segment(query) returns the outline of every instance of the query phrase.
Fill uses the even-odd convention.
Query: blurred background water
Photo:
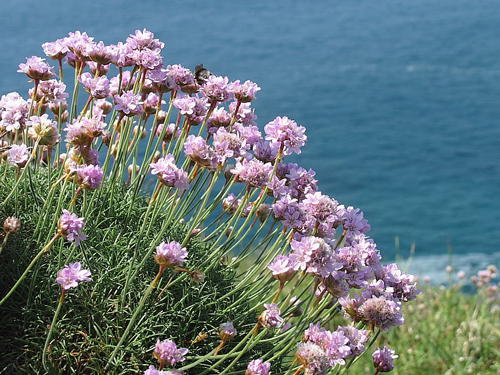
[[[444,280],[448,243],[453,254],[452,262],[456,270],[472,271],[491,262],[500,267],[500,165],[500,3],[496,0],[379,0],[318,0],[311,2],[294,0],[254,1],[152,1],[112,0],[97,2],[3,0],[0,4],[0,94],[17,91],[26,97],[26,77],[16,72],[18,64],[33,55],[42,55],[41,43],[64,37],[71,31],[80,30],[108,44],[123,41],[137,29],[147,28],[165,43],[164,60],[167,64],[179,63],[190,68],[201,62],[213,72],[231,79],[252,80],[262,88],[254,104],[260,127],[278,116],[287,116],[307,127],[308,145],[294,161],[305,167],[316,170],[320,189],[344,204],[360,207],[371,224],[371,233],[387,262],[393,261],[396,253],[395,236],[399,237],[399,252],[406,257],[413,242],[416,250],[409,270],[437,281]]]

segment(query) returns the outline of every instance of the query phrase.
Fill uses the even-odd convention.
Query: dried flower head
[[[3,228],[6,233],[15,233],[19,231],[20,227],[20,220],[17,218],[13,216],[6,218],[3,223]]]

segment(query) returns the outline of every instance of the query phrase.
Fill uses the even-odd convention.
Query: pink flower
[[[55,281],[65,290],[77,287],[79,282],[86,281],[91,281],[90,275],[91,275],[90,271],[80,268],[82,267],[79,262],[75,262],[64,266],[65,267],[58,272],[58,276]]]

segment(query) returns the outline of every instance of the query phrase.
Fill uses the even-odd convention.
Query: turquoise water
[[[27,90],[26,78],[15,71],[25,57],[41,53],[41,43],[63,37],[70,31],[81,30],[108,44],[123,40],[136,29],[148,28],[166,44],[164,55],[166,63],[179,63],[191,68],[201,62],[216,74],[257,82],[262,88],[255,105],[260,127],[277,116],[287,115],[308,128],[309,145],[295,161],[317,171],[320,189],[345,204],[360,207],[372,226],[371,233],[387,261],[394,259],[394,238],[399,235],[401,251],[406,253],[412,242],[416,242],[416,259],[411,269],[437,277],[446,264],[447,242],[451,244],[456,268],[465,269],[500,260],[500,200],[498,196],[500,184],[500,5],[497,0],[341,1],[303,1],[285,0],[244,2],[200,1],[154,1],[60,2],[8,1],[0,3],[0,70],[1,93]]]

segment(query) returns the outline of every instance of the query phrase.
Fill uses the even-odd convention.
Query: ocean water
[[[344,204],[361,208],[372,227],[371,233],[387,262],[395,258],[395,236],[399,237],[399,253],[407,257],[411,244],[415,243],[415,254],[410,271],[441,281],[448,261],[447,248],[451,248],[454,268],[472,272],[492,262],[500,267],[500,163],[500,5],[497,0],[400,0],[300,1],[296,0],[254,1],[117,1],[96,2],[22,1],[4,0],[0,5],[0,94],[16,91],[24,94],[29,86],[24,76],[16,72],[18,64],[29,56],[42,54],[41,43],[66,36],[69,31],[81,30],[108,44],[122,41],[137,29],[147,28],[165,43],[165,63],[179,63],[191,68],[200,62],[217,75],[227,75],[230,79],[253,80],[262,88],[254,105],[261,128],[277,116],[288,116],[307,128],[308,144],[294,161],[316,171],[320,189]]]

